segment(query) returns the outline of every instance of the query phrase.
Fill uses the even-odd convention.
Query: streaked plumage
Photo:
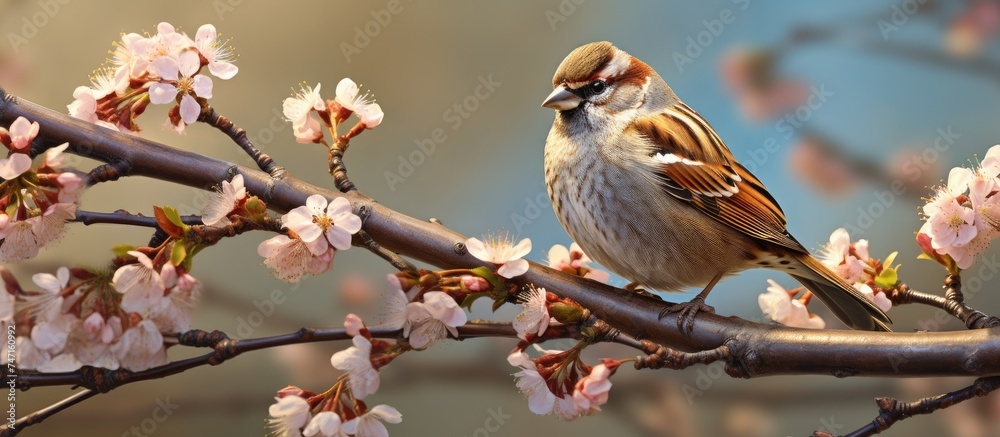
[[[651,67],[605,41],[578,47],[562,62],[553,79],[554,91],[543,105],[558,110],[545,147],[546,184],[556,213],[565,229],[590,257],[625,278],[656,290],[673,291],[710,285],[714,279],[759,266],[787,272],[806,286],[844,322],[857,329],[887,329],[888,317],[871,302],[808,253],[786,230],[784,213],[759,179],[738,163],[720,137],[699,114],[682,102]]]

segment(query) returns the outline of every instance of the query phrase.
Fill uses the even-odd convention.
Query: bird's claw
[[[661,310],[659,314],[659,320],[669,314],[678,313],[677,322],[678,329],[689,334],[693,331],[693,327],[696,315],[700,312],[715,313],[714,307],[705,304],[703,297],[696,297],[689,302],[683,303],[679,303]]]

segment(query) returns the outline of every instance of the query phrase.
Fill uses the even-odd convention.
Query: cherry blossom
[[[300,91],[292,97],[286,98],[283,103],[283,114],[293,124],[293,133],[297,142],[301,144],[320,143],[324,135],[320,121],[313,115],[313,111],[323,113],[327,113],[327,105],[320,95],[321,84],[318,83],[314,89],[303,84]]]
[[[406,307],[406,323],[403,327],[403,333],[409,340],[411,346],[416,349],[424,349],[436,340],[446,338],[448,332],[457,337],[458,333],[456,328],[465,324],[468,320],[466,313],[458,305],[453,298],[446,293],[440,292],[428,292],[423,295],[424,302],[411,302]]]
[[[9,221],[0,231],[0,237],[4,238],[0,247],[0,262],[6,263],[18,261],[35,257],[38,253],[40,245],[35,237],[33,223],[26,221]]]
[[[522,312],[518,314],[513,322],[513,326],[518,335],[522,340],[526,340],[528,334],[541,336],[546,330],[550,322],[551,317],[548,310],[545,288],[530,288],[525,294],[522,304],[523,308]]]
[[[384,404],[380,404],[361,415],[344,423],[341,428],[344,433],[353,435],[357,437],[388,437],[388,431],[383,422],[396,424],[402,422],[402,416],[400,412],[394,408]]]
[[[883,311],[889,311],[893,305],[890,299],[886,296],[885,292],[879,291],[876,293],[868,284],[855,284],[855,288],[867,298],[873,302]]]
[[[365,329],[365,325],[363,321],[360,317],[355,314],[351,313],[346,316],[344,326],[347,333],[353,337],[361,334],[362,329]]]
[[[275,397],[277,402],[269,407],[268,411],[270,416],[269,425],[274,431],[275,435],[282,436],[301,436],[301,429],[307,425],[311,418],[310,407],[308,403],[304,398],[297,396]]]
[[[988,248],[993,239],[1000,235],[1000,231],[995,224],[1000,216],[1000,199],[995,195],[1000,187],[1000,146],[994,146],[988,151],[981,164],[975,169],[955,168],[950,171],[947,184],[938,188],[935,195],[923,208],[926,221],[919,233],[930,237],[932,249],[939,254],[949,255],[958,267],[964,269],[970,267],[976,256]]]
[[[465,243],[470,254],[483,261],[490,262],[499,267],[496,273],[505,278],[512,278],[524,274],[529,267],[529,263],[522,258],[531,252],[531,239],[523,239],[515,245],[509,234],[487,238],[487,244],[476,238],[468,238]]]
[[[351,236],[360,230],[362,223],[360,218],[352,212],[352,208],[347,198],[339,197],[329,203],[323,195],[316,194],[307,198],[306,205],[295,208],[281,218],[283,226],[297,234],[301,240],[305,242],[313,254],[319,256],[326,252],[331,246],[338,250],[348,250],[351,245]]]
[[[139,371],[168,363],[162,335],[156,325],[151,320],[143,320],[124,331],[116,343],[112,344],[109,350],[119,360],[121,367],[134,371]]]
[[[211,78],[201,74],[197,74],[201,67],[201,63],[198,52],[191,50],[186,50],[176,59],[166,56],[156,58],[153,63],[156,72],[160,77],[162,81],[153,84],[149,90],[150,102],[154,104],[169,104],[175,102],[178,94],[181,94],[180,105],[180,117],[184,124],[190,124],[196,122],[201,112],[201,104],[194,98],[211,99],[213,84]]]
[[[572,396],[576,408],[581,414],[590,415],[597,411],[601,411],[599,407],[608,401],[608,393],[612,386],[609,377],[613,374],[613,370],[608,368],[608,366],[602,363],[592,368],[591,373],[578,381],[574,389]]]
[[[218,34],[214,25],[206,24],[200,27],[197,32],[195,38],[195,46],[207,62],[210,73],[219,78],[225,80],[231,79],[238,73],[239,69],[232,62],[234,58],[232,48],[225,46],[218,39]]]
[[[353,346],[332,355],[331,360],[333,367],[347,372],[352,392],[356,398],[362,399],[376,392],[379,387],[380,381],[378,372],[372,364],[370,358],[372,346],[370,340],[360,335],[355,335],[352,340]]]
[[[825,327],[825,321],[817,315],[809,313],[801,299],[792,299],[792,294],[772,280],[768,280],[771,286],[767,288],[768,293],[762,294],[758,297],[759,306],[766,316],[777,322],[787,326],[816,329],[821,329]]]
[[[852,243],[848,232],[843,228],[839,228],[831,234],[829,243],[824,247],[823,256],[823,263],[832,269],[849,283],[853,284],[861,280],[870,260],[868,249],[869,244],[867,240],[860,240],[856,243]]]
[[[212,195],[202,213],[202,220],[204,224],[211,226],[228,226],[233,223],[226,217],[232,212],[239,202],[246,199],[247,193],[244,183],[244,179],[242,174],[238,174],[230,181],[222,181],[220,190]]]
[[[122,266],[115,271],[112,282],[116,290],[123,294],[120,307],[128,312],[135,312],[141,314],[147,314],[159,309],[161,305],[165,304],[164,299],[165,287],[159,273],[154,267],[151,259],[143,253],[138,251],[129,251],[128,254],[134,256],[138,262]]]
[[[323,411],[316,414],[309,422],[303,431],[303,436],[310,437],[316,436],[321,437],[346,437],[347,435],[342,430],[342,418],[337,414],[330,411]]]
[[[520,371],[514,374],[516,381],[516,386],[523,396],[528,399],[529,409],[532,413],[543,415],[552,413],[554,407],[556,402],[556,396],[552,393],[548,387],[546,379],[540,375],[534,362],[522,351],[518,350],[508,356],[508,362],[513,366],[521,368]]]
[[[585,254],[580,246],[574,242],[569,249],[559,243],[551,247],[547,253],[547,263],[551,268],[575,275],[595,280],[606,284],[610,278],[610,274],[608,272],[591,268],[588,264],[593,261]]]
[[[348,78],[344,78],[338,84],[336,90],[336,102],[344,108],[357,114],[362,123],[369,129],[376,127],[382,122],[384,115],[379,104],[375,103],[373,98],[368,93],[360,94],[358,85],[352,80]]]
[[[258,254],[265,258],[264,264],[273,270],[275,276],[279,279],[293,283],[297,283],[304,274],[318,275],[326,271],[331,267],[335,253],[334,249],[330,248],[319,256],[313,255],[308,245],[299,238],[293,238],[286,235],[278,235],[258,244]]]

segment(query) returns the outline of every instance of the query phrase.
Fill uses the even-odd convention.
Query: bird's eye
[[[593,82],[589,85],[590,91],[593,95],[597,95],[603,93],[607,88],[607,83],[603,80],[598,80]]]

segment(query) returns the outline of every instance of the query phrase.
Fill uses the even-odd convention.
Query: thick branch
[[[637,338],[644,338],[682,350],[706,351],[727,344],[745,377],[785,374],[825,374],[839,376],[890,376],[967,375],[982,376],[1000,373],[1000,336],[992,329],[951,332],[889,333],[796,329],[701,313],[690,336],[677,330],[676,316],[670,315],[659,321],[658,315],[667,303],[532,264],[528,272],[519,279],[576,301],[613,326]],[[70,141],[72,151],[106,162],[121,160],[129,162],[131,175],[149,177],[205,189],[227,179],[232,168],[243,174],[248,189],[278,211],[285,211],[303,204],[309,195],[319,193],[331,198],[345,196],[352,202],[356,211],[366,207],[365,231],[387,250],[444,268],[470,267],[484,264],[467,253],[463,243],[466,237],[441,225],[403,215],[356,192],[342,193],[313,186],[289,175],[276,180],[266,173],[163,145],[138,137],[111,131],[10,96],[5,96],[0,103],[0,123],[8,124],[21,115],[42,125],[40,140],[57,144]]]

